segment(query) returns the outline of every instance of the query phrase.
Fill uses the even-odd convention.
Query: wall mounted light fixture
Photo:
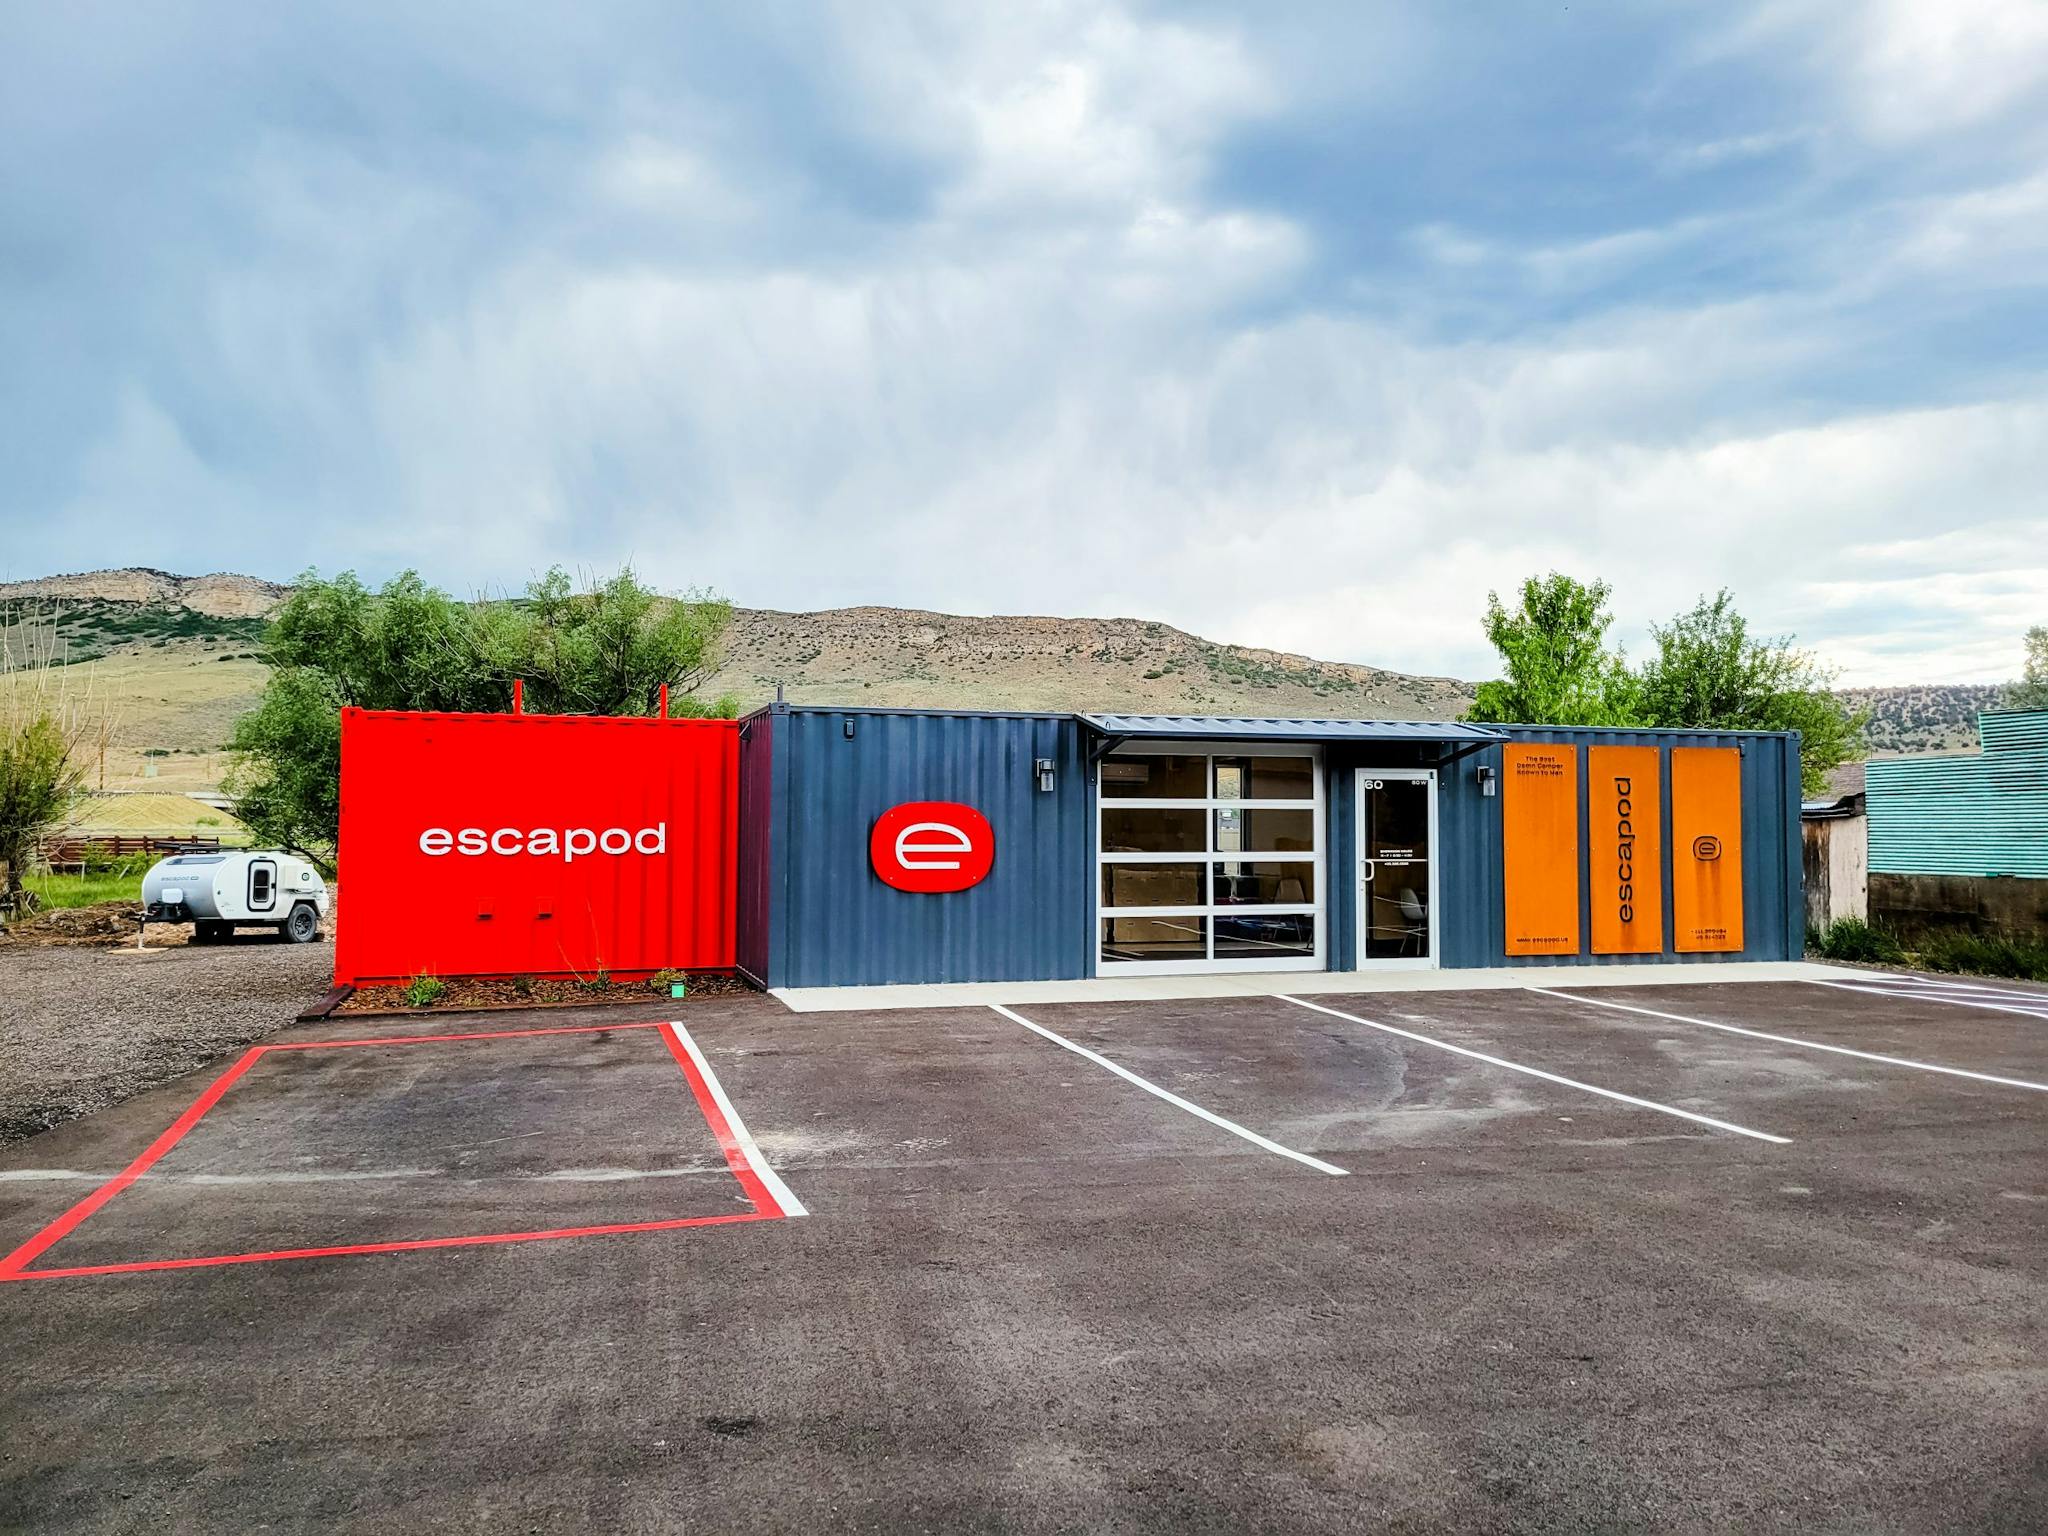
[[[1492,797],[1497,794],[1497,772],[1491,765],[1481,764],[1476,767],[1475,775],[1483,796]]]

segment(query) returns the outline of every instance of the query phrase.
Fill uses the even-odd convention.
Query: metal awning
[[[1349,719],[1100,714],[1081,714],[1077,717],[1094,731],[1123,740],[1150,738],[1209,741],[1270,741],[1316,743],[1382,743],[1420,745],[1478,745],[1506,739],[1505,732],[1464,722],[1384,721]]]
[[[1461,722],[1382,721],[1349,719],[1100,714],[1082,713],[1076,718],[1098,734],[1087,754],[1091,766],[1133,740],[1180,740],[1200,742],[1280,742],[1310,744],[1373,744],[1439,748],[1432,766],[1444,767],[1506,737],[1502,731]]]

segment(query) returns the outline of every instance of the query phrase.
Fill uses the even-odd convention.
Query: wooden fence
[[[222,846],[219,837],[88,836],[65,836],[46,840],[41,849],[43,862],[55,872],[82,872],[89,863],[105,863],[128,858],[159,857],[187,851],[216,851]]]

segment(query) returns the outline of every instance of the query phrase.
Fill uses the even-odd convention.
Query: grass
[[[220,750],[238,717],[257,704],[269,672],[259,659],[240,659],[220,665],[217,653],[199,641],[179,640],[164,648],[126,649],[79,665],[79,682],[90,684],[113,711],[113,730],[105,765],[108,789],[179,789],[215,785],[227,763]],[[156,767],[155,778],[144,777],[145,765]],[[97,761],[88,783],[98,785]],[[145,757],[153,749],[168,755]]]
[[[2035,981],[2048,981],[2048,941],[2014,934],[1978,934],[1956,931],[1931,934],[1924,940],[1918,957],[1921,965],[1933,971],[1983,975]]]
[[[47,908],[74,908],[106,903],[125,901],[139,905],[144,865],[139,863],[132,871],[94,871],[82,875],[62,873],[30,874],[25,877],[24,886]]]
[[[73,808],[65,830],[81,834],[180,836],[216,836],[231,842],[246,837],[246,829],[228,813],[182,794],[145,792],[87,796]]]
[[[1917,948],[1909,949],[1893,933],[1855,918],[1843,918],[1808,933],[1808,949],[1826,958],[1855,963],[1906,965],[1929,971],[2048,982],[2048,940],[2009,933],[1979,934],[1961,930],[1931,932],[1919,940]]]
[[[1832,921],[1823,928],[1809,931],[1808,947],[1825,958],[1847,962],[1900,964],[1907,960],[1906,950],[1893,935],[1858,918],[1846,917]]]

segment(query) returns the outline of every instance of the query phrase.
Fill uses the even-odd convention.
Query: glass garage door
[[[1300,749],[1238,749],[1227,752],[1155,750],[1111,754],[1100,766],[1098,825],[1098,973],[1322,969],[1324,960],[1321,774],[1316,756]]]

